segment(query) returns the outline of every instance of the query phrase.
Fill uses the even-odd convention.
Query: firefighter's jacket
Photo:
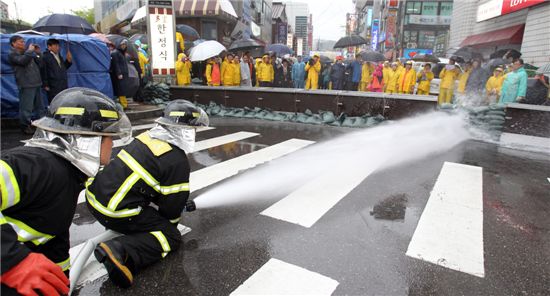
[[[1,272],[4,273],[24,259],[30,251],[42,253],[65,271],[69,269],[69,228],[72,222],[79,194],[84,189],[85,175],[67,160],[42,148],[28,147],[23,146],[2,153],[0,164],[1,210],[0,214],[1,230]]]
[[[139,214],[143,207],[148,206],[151,202],[157,205],[159,213],[173,223],[177,223],[189,196],[189,180],[190,170],[187,158],[184,151],[166,142],[151,138],[147,132],[140,135],[131,143],[122,149],[116,157],[101,171],[94,178],[90,178],[86,184],[86,198],[89,206],[93,207],[96,211],[107,217],[114,218],[127,219]]]

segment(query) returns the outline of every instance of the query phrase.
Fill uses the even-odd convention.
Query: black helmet
[[[209,120],[208,116],[205,111],[186,100],[178,99],[168,103],[164,110],[163,117],[157,119],[156,122],[160,124],[172,126],[209,126]]]
[[[109,98],[100,92],[95,90],[81,87],[76,87],[67,89],[56,95],[48,109],[46,116],[33,122],[34,125],[42,129],[57,133],[108,136],[128,136],[131,132],[131,125],[124,112],[118,110],[115,103]]]

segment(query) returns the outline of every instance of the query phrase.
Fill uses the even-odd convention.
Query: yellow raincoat
[[[179,32],[176,32],[176,42],[178,43],[178,47],[181,52],[183,52],[185,48],[184,43],[184,39],[183,35]]]
[[[489,78],[486,84],[487,104],[496,103],[501,94],[501,90],[503,83],[504,79],[504,75],[500,73],[494,72],[494,75]]]
[[[223,86],[233,86],[234,84],[235,69],[233,61],[230,62],[227,58],[225,58],[221,66],[221,81]]]
[[[433,72],[429,71],[431,72],[426,72],[426,80],[422,80],[422,72],[419,72],[416,77],[417,81],[419,81],[417,89],[417,94],[422,95],[429,95],[430,91],[430,83],[432,79],[433,81],[434,76]]]
[[[455,86],[455,82],[459,77],[461,73],[458,67],[454,66],[456,67],[452,70],[448,70],[445,68],[440,72],[439,76],[441,80],[440,89],[438,99],[438,104],[447,103],[451,103],[453,95],[453,91]]]
[[[372,74],[374,70],[374,67],[368,62],[362,65],[361,79],[359,85],[359,91],[367,91],[367,87],[372,80]]]
[[[319,73],[321,69],[321,65],[319,61],[317,61],[312,67],[308,62],[305,67],[305,71],[307,72],[307,78],[305,86],[305,89],[318,89],[318,83]]]
[[[181,60],[186,57],[184,53],[180,53],[179,55],[178,53],[178,59],[175,64],[176,75],[177,85],[190,85],[191,83],[191,68],[192,66],[190,60],[184,61]]]
[[[256,70],[256,74],[257,74],[256,78],[258,82],[269,82],[269,83],[273,82],[274,76],[274,71],[273,67],[271,63],[264,63],[262,60],[261,62],[257,64]]]
[[[387,72],[387,80],[385,84],[385,93],[389,93],[390,94],[394,93],[398,93],[398,83],[399,73],[396,68],[395,72],[394,70],[390,68],[390,71]]]
[[[407,71],[406,69],[401,72],[398,79],[398,89],[399,93],[406,94],[412,94],[414,89],[414,85],[416,84],[416,74],[415,70],[411,68],[411,69]]]
[[[240,63],[236,62],[236,60],[233,60],[232,63],[233,69],[234,67],[233,85],[236,86],[240,86],[241,80],[241,74]]]
[[[457,91],[460,94],[465,94],[465,90],[468,78],[471,71],[472,70],[466,70],[465,72],[460,75]]]
[[[142,52],[138,51],[138,58],[141,70],[141,78],[143,78],[144,77],[146,73],[146,69],[145,65],[149,63],[149,61],[146,57]]]
[[[393,71],[390,66],[384,65],[383,72],[383,90],[385,91],[387,83],[390,75],[390,71],[391,73]]]

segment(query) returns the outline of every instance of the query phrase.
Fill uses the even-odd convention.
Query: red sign
[[[503,0],[503,3],[501,15],[509,14],[510,13],[521,10],[525,8],[540,4],[545,2],[547,0]]]
[[[389,0],[388,7],[393,8],[398,7],[398,2],[400,1],[396,0]]]

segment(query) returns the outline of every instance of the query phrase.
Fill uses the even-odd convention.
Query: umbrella
[[[136,40],[138,40],[143,44],[149,44],[148,40],[148,36],[145,34],[134,34],[128,39],[133,43],[135,43]]]
[[[112,43],[107,37],[105,34],[99,33],[93,33],[89,35],[89,36],[97,39],[107,44]]]
[[[43,36],[47,35],[42,32],[40,32],[33,30],[22,30],[24,31],[19,31],[13,34],[22,34],[39,35]]]
[[[542,66],[538,68],[536,72],[542,74],[550,74],[550,63],[543,65]]]
[[[78,34],[83,34],[87,35],[96,32],[94,28],[85,20],[79,16],[68,14],[51,14],[41,18],[34,24],[32,29],[41,32],[45,32],[63,34],[73,33]]]
[[[323,64],[328,64],[332,62],[332,59],[327,56],[323,55],[320,55],[320,63]]]
[[[293,54],[293,51],[288,46],[284,44],[276,43],[277,44],[272,44],[266,47],[265,53],[266,52],[272,52],[277,54],[277,56],[282,56],[286,54]]]
[[[419,55],[415,55],[412,59],[414,61],[428,62],[433,63],[439,63],[440,61],[440,59],[430,54],[417,54]]]
[[[221,52],[227,50],[224,46],[218,42],[213,40],[209,40],[196,45],[191,49],[190,54],[190,60],[193,62],[199,61],[203,61],[212,57],[219,55]]]
[[[262,47],[262,45],[252,39],[241,39],[239,40],[235,40],[231,45],[228,50],[231,51],[244,51]]]
[[[356,35],[350,35],[352,36],[348,36],[340,38],[333,47],[334,49],[339,48],[343,48],[347,47],[360,45],[364,44],[368,44],[368,41],[361,37]]]
[[[502,58],[494,58],[487,62],[483,67],[486,70],[492,73],[496,67],[501,66],[503,66],[510,63],[508,61]]]
[[[187,25],[181,24],[177,25],[176,26],[176,31],[181,33],[185,38],[186,39],[191,39],[195,40],[196,39],[200,39],[200,36],[198,32],[192,27]]]
[[[501,49],[495,52],[490,55],[490,59],[501,58],[520,58],[522,54],[518,51],[513,49]]]
[[[476,59],[476,58],[481,60],[483,59],[483,55],[480,53],[475,51],[470,47],[463,47],[459,49],[454,53],[455,56],[459,56],[466,60]]]
[[[378,52],[370,51],[361,51],[360,54],[362,58],[363,61],[376,62],[380,62],[385,60],[385,56],[382,54]]]

